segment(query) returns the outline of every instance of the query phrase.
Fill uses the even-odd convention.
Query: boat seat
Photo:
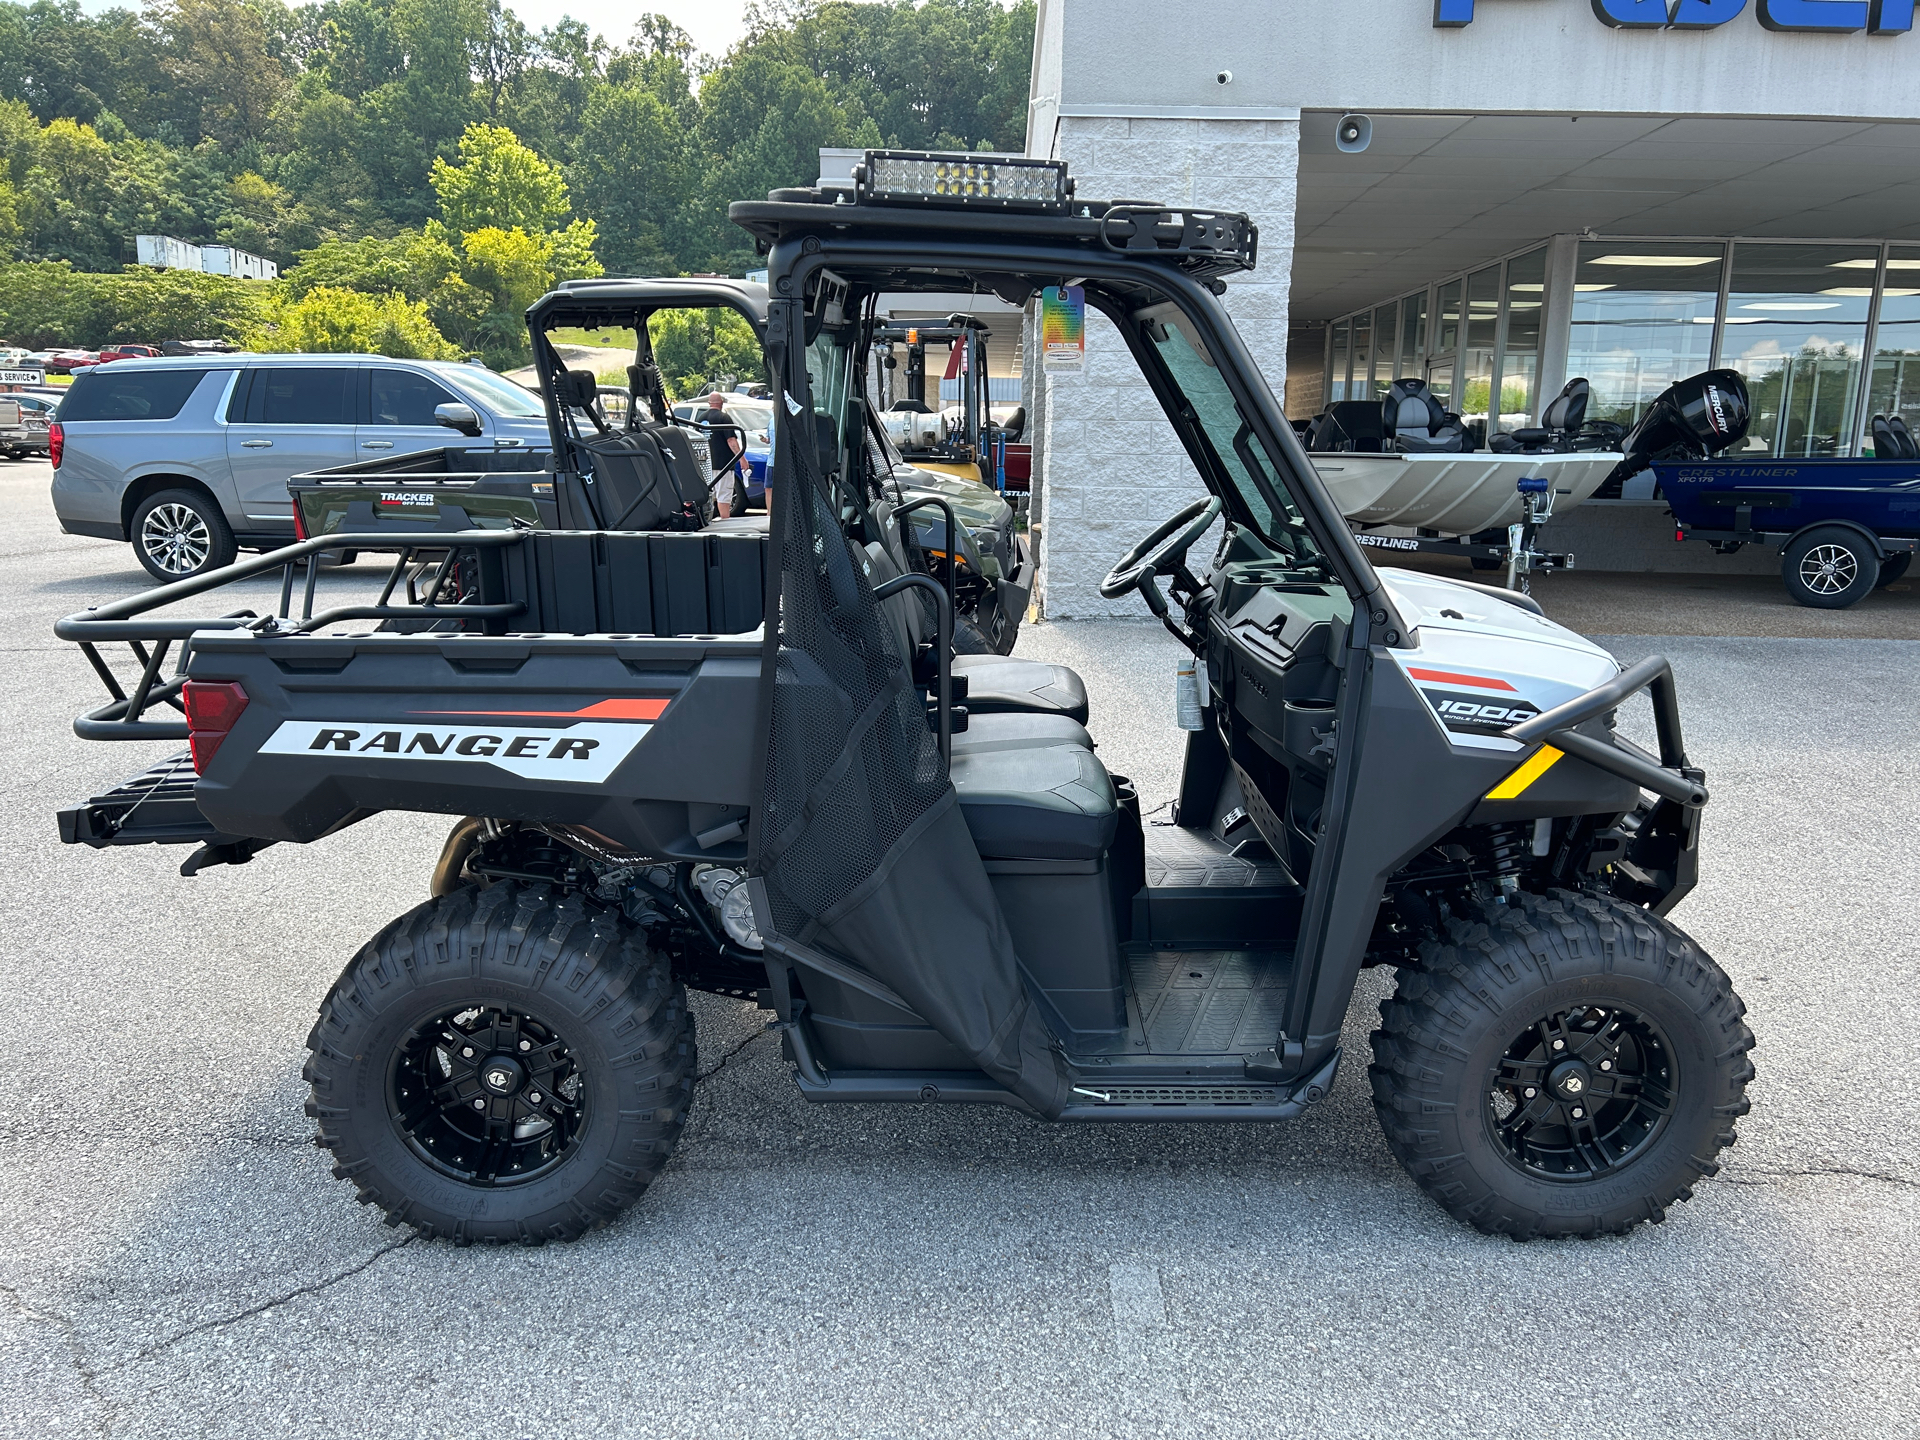
[[[1312,451],[1379,453],[1386,447],[1382,429],[1382,409],[1374,401],[1336,401],[1313,421],[1309,431],[1307,448]]]
[[[1920,442],[1916,442],[1902,415],[1896,413],[1888,416],[1888,424],[1902,449],[1902,458],[1911,459],[1920,459]]]
[[[1488,448],[1492,452],[1530,454],[1561,453],[1575,448],[1575,438],[1586,424],[1586,413],[1590,399],[1590,384],[1583,376],[1568,381],[1558,396],[1542,410],[1540,426],[1523,428],[1490,437]]]
[[[1090,712],[1085,684],[1070,668],[1052,663],[990,654],[986,655],[956,655],[951,658],[951,674],[966,678],[966,695],[962,701],[971,716],[1017,712],[1062,717],[1084,725]],[[933,636],[933,626],[919,595],[909,589],[881,603],[903,654],[910,655]],[[903,574],[898,529],[891,521],[891,508],[883,504],[874,510],[881,530],[889,536],[889,544],[871,540],[866,547],[868,580],[876,586]]]
[[[1386,441],[1385,448],[1398,453],[1460,453],[1472,448],[1460,418],[1447,412],[1432,395],[1423,379],[1408,377],[1393,381],[1380,406],[1379,427]]]
[[[1920,459],[1920,450],[1901,416],[1894,415],[1874,415],[1870,421],[1876,459]]]
[[[962,750],[957,744],[948,770],[978,852],[985,859],[1099,861],[1111,849],[1118,824],[1118,800],[1111,776],[1089,748],[1063,731],[1050,741],[1039,733],[1000,747]]]

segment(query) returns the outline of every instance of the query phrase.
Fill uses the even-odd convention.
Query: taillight
[[[303,541],[309,538],[302,511],[302,506],[299,498],[295,497],[293,508],[293,520],[295,536],[297,540]]]
[[[49,426],[49,446],[50,458],[53,468],[58,469],[62,462],[64,446],[64,429],[62,424],[56,421]]]
[[[238,683],[203,682],[188,680],[183,687],[182,700],[189,727],[191,753],[196,774],[203,774],[220,746],[248,704],[248,696]]]

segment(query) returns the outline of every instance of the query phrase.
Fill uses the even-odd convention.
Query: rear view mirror
[[[470,406],[463,403],[444,403],[436,406],[433,413],[436,423],[452,428],[469,437],[476,437],[482,432],[478,413]]]

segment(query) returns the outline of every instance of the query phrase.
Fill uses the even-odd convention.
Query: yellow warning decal
[[[1488,800],[1508,800],[1517,798],[1545,773],[1563,756],[1563,752],[1549,745],[1543,745],[1537,752],[1485,796]]]

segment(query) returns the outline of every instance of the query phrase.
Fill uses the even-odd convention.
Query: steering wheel
[[[1128,551],[1100,583],[1099,592],[1103,598],[1115,599],[1138,587],[1164,568],[1183,563],[1186,553],[1216,521],[1223,508],[1221,498],[1214,496],[1191,504],[1163,523]]]

